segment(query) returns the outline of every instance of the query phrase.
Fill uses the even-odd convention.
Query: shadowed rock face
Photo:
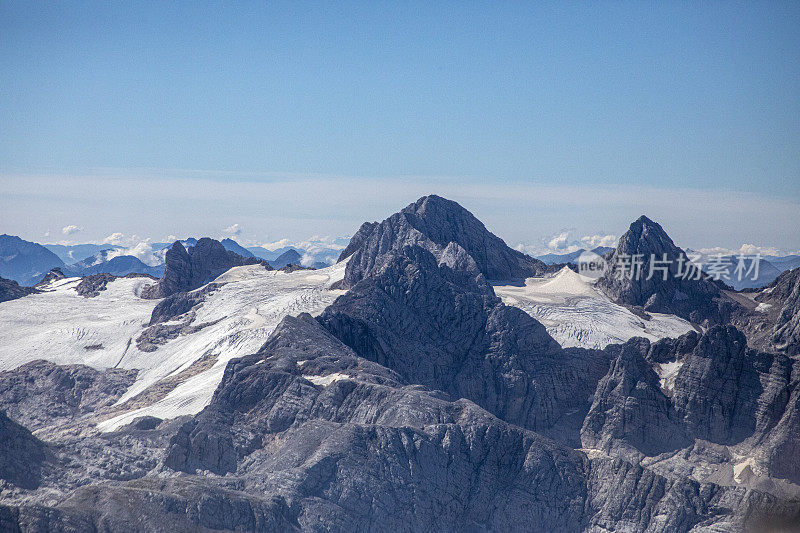
[[[42,286],[58,280],[67,278],[60,267],[55,267],[48,272],[35,286],[36,287]]]
[[[133,383],[136,376],[136,370],[108,369],[102,372],[82,365],[57,365],[49,361],[37,360],[23,365],[13,370],[0,372],[0,408],[30,429],[36,430],[47,424],[67,421],[113,404]]]
[[[346,270],[345,285],[350,287],[379,268],[383,255],[393,251],[398,251],[406,246],[417,245],[433,253],[438,259],[450,243],[455,243],[471,256],[480,272],[489,280],[503,280],[524,278],[541,274],[549,270],[544,263],[508,247],[503,240],[488,231],[484,225],[468,211],[455,202],[433,195],[422,198],[380,223],[367,223],[363,225],[340,256],[340,260],[352,255]]]
[[[0,278],[0,302],[10,301],[38,292],[34,287],[21,287],[16,281]]]
[[[264,264],[266,268],[271,269],[266,262],[254,257],[246,258],[226,249],[220,242],[209,238],[203,238],[187,251],[179,241],[175,242],[165,254],[165,269],[163,278],[155,285],[151,286],[141,294],[143,298],[163,298],[179,292],[187,292],[198,288],[233,267],[254,264]]]
[[[696,439],[722,445],[737,446],[738,453],[756,458],[755,467],[773,477],[779,477],[795,483],[800,479],[800,467],[795,459],[800,451],[800,389],[800,363],[782,355],[766,353],[747,348],[745,336],[733,326],[716,326],[699,337],[692,332],[679,339],[668,339],[652,344],[643,339],[633,339],[622,345],[606,376],[601,379],[581,432],[583,447],[597,449],[633,460],[687,447]],[[672,390],[664,389],[651,364],[656,363],[680,363]]]
[[[31,434],[29,430],[10,419],[4,412],[0,409],[0,480],[5,480],[23,488],[33,489],[38,486],[40,477],[41,465],[45,458],[45,445]]]
[[[446,391],[453,397],[468,398],[499,417],[532,430],[551,428],[566,412],[585,409],[599,379],[607,371],[608,359],[604,352],[579,349],[562,350],[540,323],[519,309],[503,305],[463,249],[444,254],[455,268],[437,262],[433,254],[420,246],[409,246],[399,251],[385,254],[370,275],[351,288],[349,292],[335,301],[319,318],[324,327],[361,356],[394,370],[407,381]]]
[[[597,528],[666,531],[686,531],[699,524],[742,523],[743,517],[730,509],[748,507],[778,516],[797,516],[797,509],[766,495],[687,480],[671,480],[620,459],[587,459],[582,454],[494,417],[468,400],[453,400],[447,395],[408,383],[397,373],[360,357],[325,331],[309,315],[285,319],[258,354],[231,361],[209,407],[182,428],[172,440],[165,463],[171,468],[190,473],[203,469],[221,474],[234,472],[238,490],[267,499],[281,497],[287,509],[279,513],[302,530],[332,529],[451,530],[571,531]],[[249,507],[234,515],[243,520],[250,515]]]
[[[621,346],[607,374],[599,381],[591,408],[583,424],[581,440],[585,448],[598,449],[610,454],[635,459],[642,454],[651,456],[685,447],[690,442],[668,397],[661,390],[658,376],[644,356],[648,351],[649,343],[646,339],[635,338]]]
[[[737,305],[721,293],[721,285],[702,274],[702,279],[683,279],[682,274],[688,266],[688,259],[684,251],[675,245],[661,226],[644,216],[632,223],[628,231],[621,237],[615,250],[608,256],[609,269],[596,285],[615,301],[621,304],[643,307],[647,311],[675,314],[696,323],[707,321],[713,324],[725,322]],[[640,257],[641,263],[639,280],[635,272],[621,267],[627,258]],[[666,280],[662,271],[657,269],[661,266],[667,266]],[[653,256],[658,262],[666,259],[667,263],[652,263]],[[653,264],[653,275],[647,280]]]
[[[800,268],[796,268],[782,273],[767,289],[755,297],[756,302],[769,305],[777,314],[774,320],[768,339],[768,346],[773,350],[793,356],[800,355]],[[761,315],[769,320],[771,312]]]

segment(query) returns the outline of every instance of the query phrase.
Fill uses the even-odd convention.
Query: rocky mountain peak
[[[674,314],[698,323],[705,321],[720,324],[736,305],[722,294],[723,284],[712,280],[691,263],[683,250],[675,244],[663,228],[657,223],[643,215],[630,225],[629,230],[621,236],[617,246],[608,258],[608,271],[597,281],[597,286],[618,303],[641,307],[648,311]]]
[[[209,282],[232,267],[260,263],[271,269],[265,261],[252,257],[246,258],[232,251],[226,249],[219,241],[209,238],[201,238],[188,251],[180,241],[176,241],[166,252],[164,276],[156,285],[151,286],[141,294],[144,298],[163,298],[179,292],[191,291]]]
[[[547,271],[547,266],[540,261],[508,247],[504,241],[492,233],[471,213],[456,202],[434,195],[429,195],[421,198],[380,223],[364,223],[343,253],[341,259],[352,256],[348,264],[345,284],[351,286],[371,273],[381,261],[381,257],[389,252],[401,250],[405,246],[418,245],[426,249],[439,259],[451,243],[455,243],[471,256],[479,271],[488,279],[498,280],[519,279],[541,274]]]

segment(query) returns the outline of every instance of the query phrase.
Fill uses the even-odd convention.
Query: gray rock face
[[[0,302],[10,301],[38,292],[34,287],[21,287],[16,281],[0,278]]]
[[[651,344],[643,339],[634,339],[622,346],[607,375],[601,380],[581,433],[583,447],[596,449],[637,462],[645,456],[652,456],[689,447],[696,440],[735,448],[738,455],[754,457],[753,467],[771,477],[779,477],[794,483],[800,482],[800,467],[795,459],[800,451],[800,392],[798,388],[800,363],[782,355],[765,353],[747,348],[745,336],[732,326],[716,326],[701,336],[691,333],[677,340],[670,339]],[[670,361],[681,365],[675,377],[672,391],[664,388],[651,365]]]
[[[45,460],[45,445],[31,434],[29,430],[9,418],[4,412],[0,409],[0,480],[4,480],[22,488],[33,489],[38,487],[42,462]]]
[[[800,508],[761,493],[686,480],[672,480],[620,459],[593,459],[496,418],[465,399],[453,401],[447,395],[405,383],[400,375],[358,356],[319,327],[310,316],[286,319],[259,353],[231,362],[209,407],[182,428],[172,440],[165,465],[189,473],[207,470],[236,476],[238,490],[267,498],[284,497],[291,523],[304,530],[458,530],[561,531],[615,529],[639,531],[686,531],[701,524],[734,530],[741,529],[750,513],[792,519],[800,514]]]
[[[451,242],[461,247],[475,262],[479,271],[489,280],[519,279],[542,274],[549,270],[544,263],[510,248],[500,238],[488,231],[484,225],[468,211],[456,203],[434,195],[422,198],[380,223],[364,224],[353,238],[340,259],[352,255],[346,269],[345,284],[349,288],[379,267],[385,254],[402,250],[406,246],[417,245],[431,252],[438,258]]]
[[[54,281],[60,280],[66,278],[66,277],[61,268],[55,267],[48,272],[35,286],[36,287],[46,285]]]
[[[151,318],[149,324],[151,326],[171,320],[190,311],[197,306],[203,303],[208,295],[215,291],[219,285],[211,283],[201,291],[194,291],[190,293],[184,292],[175,293],[165,298],[160,302],[156,306],[151,314]]]
[[[759,376],[759,367],[765,366],[768,371],[772,365],[758,359],[771,357],[747,349],[745,336],[735,328],[716,326],[701,337],[691,354],[685,358],[676,378],[673,401],[689,432],[699,438],[722,444],[732,444],[740,442],[753,433],[759,398],[763,391]]]
[[[611,455],[638,460],[643,456],[652,456],[686,447],[690,442],[684,431],[680,418],[668,398],[660,388],[658,376],[644,356],[648,352],[649,344],[645,339],[633,339],[620,347],[607,375],[601,379],[597,387],[591,408],[583,423],[581,439],[584,448],[599,449]]]
[[[143,298],[163,298],[179,292],[187,292],[198,288],[233,267],[260,263],[271,269],[265,261],[252,257],[246,258],[226,249],[220,242],[209,238],[202,238],[187,251],[179,241],[175,242],[166,253],[164,277],[155,285],[151,286],[141,294]]]
[[[110,369],[103,372],[81,365],[59,365],[43,360],[37,360],[23,365],[13,370],[0,372],[0,408],[28,428],[35,430],[50,424],[63,423],[111,405],[133,384],[136,376],[136,370]]]
[[[643,216],[632,223],[628,231],[621,237],[615,250],[608,256],[609,270],[598,281],[596,286],[619,304],[643,307],[645,311],[674,314],[696,323],[707,321],[712,324],[722,323],[728,320],[731,314],[737,307],[736,303],[725,296],[722,292],[723,285],[708,278],[702,273],[702,279],[697,279],[690,273],[687,280],[683,278],[689,264],[685,252],[675,245],[661,226]],[[627,258],[640,257],[641,267],[635,270],[623,267]],[[662,266],[667,267],[666,280],[663,272],[656,268]],[[669,263],[652,263],[653,256],[658,261],[665,261]],[[654,274],[649,278],[652,266]]]
[[[117,276],[106,273],[101,273],[99,274],[95,274],[84,277],[75,289],[78,294],[87,298],[99,296],[100,292],[106,290],[107,284],[117,279]]]
[[[800,268],[796,268],[782,273],[776,281],[770,285],[771,292],[758,294],[755,299],[760,303],[766,303],[781,309],[770,337],[770,347],[779,352],[794,356],[800,355]]]
[[[504,420],[535,430],[551,428],[568,412],[587,409],[598,380],[608,369],[608,357],[604,352],[579,349],[562,350],[539,322],[520,310],[502,304],[468,255],[450,250],[442,256],[459,269],[438,262],[433,254],[420,246],[409,246],[397,252],[385,254],[369,276],[351,288],[349,292],[335,301],[319,318],[324,327],[361,356],[394,370],[409,382],[445,391],[453,397],[470,399]]]
[[[440,394],[404,384],[396,373],[360,358],[308,318],[286,319],[260,353],[231,363],[210,405],[174,438],[165,464],[189,472],[199,469],[235,473],[249,489],[267,495],[279,493],[286,497],[301,529],[334,528],[411,530],[520,529],[565,530],[583,522],[585,491],[583,479],[584,462],[580,455],[527,431],[506,424],[467,401],[452,402]],[[306,376],[348,376],[319,386]]]

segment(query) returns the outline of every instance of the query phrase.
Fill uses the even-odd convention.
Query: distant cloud
[[[228,236],[237,236],[241,234],[242,230],[239,224],[237,223],[236,223],[230,226],[229,226],[222,230],[222,233]]]
[[[126,244],[128,240],[122,232],[116,232],[111,234],[102,240],[101,244],[108,244],[122,246]]]
[[[584,236],[580,239],[586,249],[593,249],[599,246],[608,247],[614,247],[617,242],[617,235],[607,234],[609,235],[598,235]]]
[[[741,248],[735,249],[720,247],[701,248],[693,251],[698,252],[704,256],[723,255],[768,255],[782,256],[785,253],[774,247],[758,246],[751,244],[742,244]]]
[[[549,237],[544,238],[537,244],[520,243],[515,246],[517,250],[532,256],[538,256],[548,254],[565,254],[574,252],[583,249],[593,249],[599,246],[614,247],[617,241],[617,236],[612,234],[603,234],[599,233],[590,235],[577,236],[575,230],[570,229],[568,230],[563,230]]]
[[[306,240],[300,241],[294,241],[286,238],[274,241],[263,243],[257,245],[269,251],[273,251],[284,248],[290,247],[303,252],[301,263],[304,266],[311,266],[318,262],[332,264],[336,262],[341,251],[346,247],[349,242],[349,237],[337,237],[314,235]]]
[[[548,248],[554,251],[561,251],[567,249],[567,239],[569,235],[569,232],[562,232],[552,237],[548,243]]]
[[[99,219],[110,228],[136,228],[140,235],[219,235],[235,212],[237,224],[256,235],[271,234],[297,241],[320,230],[337,235],[351,234],[365,221],[381,220],[423,195],[433,192],[461,203],[497,235],[510,243],[523,243],[523,250],[547,251],[552,238],[538,239],[567,227],[575,229],[574,237],[555,245],[587,247],[580,237],[622,233],[641,213],[660,223],[678,246],[694,248],[720,246],[737,249],[744,243],[763,244],[780,249],[797,250],[800,245],[796,222],[800,201],[795,191],[779,196],[714,188],[673,188],[624,184],[610,185],[573,184],[566,180],[556,186],[525,182],[491,183],[460,177],[413,176],[372,179],[340,176],[295,175],[235,176],[198,172],[175,175],[167,171],[118,170],[112,176],[106,168],[101,174],[90,170],[81,175],[41,175],[0,173],[4,194],[0,196],[0,208],[6,233],[39,236],[46,227],[61,229],[58,213],[73,212],[72,225],[95,228]],[[159,190],[157,205],[151,197],[140,194],[143,189]],[[86,230],[78,235],[101,240],[104,235]],[[92,210],[79,210],[74,207],[91,200]],[[11,201],[19,195],[28,195],[28,202]],[[140,216],[154,210],[159,216]],[[31,217],[31,206],[35,206],[36,217]]]
[[[62,234],[67,235],[72,235],[79,232],[83,230],[83,228],[75,225],[68,225],[64,227],[63,226],[62,230]]]

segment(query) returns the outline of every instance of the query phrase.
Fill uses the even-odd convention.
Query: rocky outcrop
[[[117,279],[117,276],[106,273],[99,274],[95,274],[84,277],[81,281],[75,288],[76,292],[80,295],[87,298],[95,297],[99,296],[100,292],[104,291],[109,283]]]
[[[192,310],[204,302],[207,296],[215,291],[219,286],[218,284],[210,283],[203,290],[188,292],[184,292],[176,293],[165,298],[155,306],[151,314],[151,318],[149,324],[151,326],[172,320]]]
[[[645,339],[636,338],[613,350],[618,352],[610,367],[608,374],[601,379],[597,387],[592,405],[583,423],[581,439],[584,448],[600,450],[610,455],[626,458],[636,462],[644,456],[652,456],[686,447],[690,442],[683,429],[681,421],[670,401],[660,386],[659,377],[644,356],[648,352],[649,344]]]
[[[643,339],[633,339],[621,347],[607,375],[601,380],[581,433],[583,446],[638,462],[644,457],[690,448],[697,442],[725,446],[737,456],[751,457],[748,464],[761,475],[786,479],[793,483],[800,481],[800,466],[794,458],[800,451],[800,389],[800,363],[779,354],[764,353],[748,348],[743,334],[732,326],[716,326],[701,336],[691,332],[679,339],[668,339],[652,344]],[[723,455],[724,462],[731,459],[730,452],[712,452]],[[671,380],[668,376],[670,366],[675,370]]]
[[[254,264],[264,264],[267,268],[271,269],[265,261],[252,257],[246,258],[226,249],[220,242],[209,238],[202,238],[187,251],[180,241],[176,241],[165,254],[165,269],[163,278],[156,284],[141,293],[143,298],[163,298],[179,292],[185,292],[193,290],[211,281],[232,267]]]
[[[38,292],[34,287],[21,287],[16,281],[0,278],[0,302],[10,301]]]
[[[372,273],[335,301],[319,318],[324,327],[362,357],[386,366],[401,375],[406,381],[445,391],[455,398],[466,397],[506,421],[537,430],[552,428],[566,413],[588,409],[590,396],[608,367],[608,357],[604,352],[579,349],[562,350],[540,323],[519,309],[503,305],[468,254],[453,243],[439,254],[446,263],[439,264],[432,253],[420,246],[408,246],[396,252],[384,254]]]
[[[619,304],[641,307],[646,311],[674,314],[696,323],[718,324],[726,322],[737,307],[735,302],[723,294],[724,284],[714,281],[691,265],[684,251],[675,245],[660,225],[643,215],[631,224],[629,230],[621,237],[615,250],[607,257],[609,269],[597,282],[596,286]]]
[[[112,405],[133,383],[136,376],[136,370],[109,369],[101,371],[82,365],[60,365],[44,360],[37,360],[23,365],[13,370],[0,372],[0,410],[4,410],[16,420],[33,430],[49,425],[65,422]]]
[[[55,281],[67,278],[60,267],[55,267],[48,272],[35,286],[36,287],[47,285]]]
[[[593,459],[499,419],[470,402],[406,382],[400,374],[360,357],[318,326],[309,315],[285,319],[258,354],[231,361],[209,407],[182,428],[172,440],[165,465],[189,473],[206,470],[234,475],[240,491],[266,498],[284,497],[296,527],[305,530],[329,529],[454,530],[539,530],[543,531],[613,529],[665,531],[686,531],[697,525],[725,524],[741,528],[753,510],[788,520],[798,515],[800,508],[754,491],[669,479],[622,460]]]
[[[0,409],[0,479],[26,489],[33,489],[38,486],[41,473],[41,465],[45,458],[45,445],[31,434],[29,430],[9,418],[4,412]]]
[[[455,202],[433,195],[422,198],[380,223],[363,224],[340,258],[349,257],[345,278],[345,286],[350,287],[380,268],[384,255],[402,250],[406,246],[416,245],[429,251],[438,259],[450,243],[455,243],[473,259],[478,269],[487,279],[496,280],[519,279],[542,274],[548,271],[548,267],[540,261],[508,247],[503,240],[488,231],[484,225],[468,211]]]
[[[782,273],[770,286],[755,297],[755,301],[759,303],[779,311],[776,317],[768,338],[769,348],[775,351],[793,356],[800,355],[800,268],[796,268]]]

